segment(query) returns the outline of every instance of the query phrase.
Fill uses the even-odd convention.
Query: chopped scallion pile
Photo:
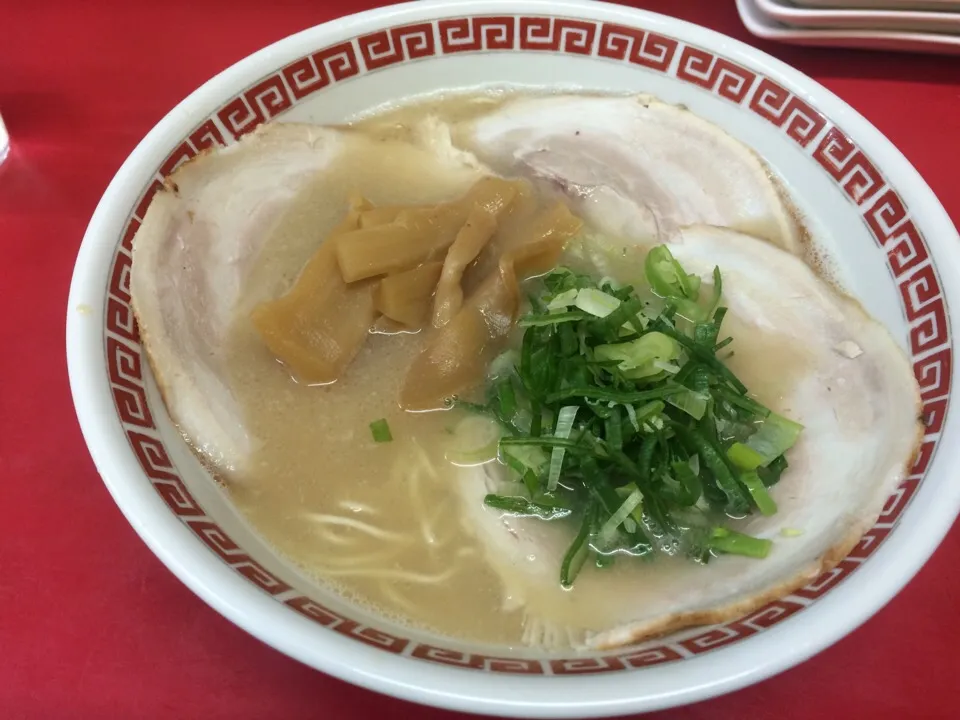
[[[561,583],[569,588],[589,558],[599,567],[609,567],[618,557],[656,554],[685,555],[702,563],[718,552],[763,559],[770,552],[771,540],[749,536],[728,527],[729,521],[755,513],[772,516],[778,509],[769,491],[787,467],[786,453],[797,440],[803,427],[761,405],[716,353],[733,341],[720,335],[724,314],[721,271],[714,268],[710,291],[701,288],[701,277],[687,273],[665,245],[651,250],[645,263],[646,282],[656,299],[605,278],[599,281],[562,267],[539,279],[529,313],[518,322],[523,331],[520,348],[499,357],[486,404],[460,404],[490,417],[502,427],[498,456],[518,483],[514,491],[486,496],[488,506],[517,516],[571,523],[571,542],[559,569]]]

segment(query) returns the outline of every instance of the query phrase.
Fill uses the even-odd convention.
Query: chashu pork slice
[[[727,227],[758,236],[795,254],[802,253],[802,232],[792,208],[765,163],[751,149],[725,131],[684,108],[648,97],[560,95],[512,99],[487,114],[455,124],[452,132],[455,141],[500,172],[541,179],[559,188],[574,200],[574,211],[598,230],[612,237],[648,243],[663,242],[681,226],[700,223]]]
[[[134,241],[131,293],[143,343],[171,418],[206,462],[226,471],[236,470],[250,453],[252,442],[226,373],[225,339],[245,282],[272,230],[297,195],[317,173],[330,165],[343,147],[340,132],[308,125],[276,125],[266,126],[233,146],[200,156],[177,169],[153,199]]]

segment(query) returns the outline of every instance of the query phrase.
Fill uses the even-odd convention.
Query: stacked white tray
[[[740,15],[748,30],[758,37],[795,44],[960,54],[960,0],[736,0]]]

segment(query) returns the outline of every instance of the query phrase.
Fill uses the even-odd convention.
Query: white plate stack
[[[863,48],[938,53],[960,54],[960,0],[736,0],[740,15],[748,30],[758,37],[792,44]]]

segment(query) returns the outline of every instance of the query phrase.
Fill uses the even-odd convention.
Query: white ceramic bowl
[[[812,80],[761,52],[711,31],[654,14],[582,0],[451,0],[400,5],[342,19],[295,35],[252,55],[204,85],[166,116],[137,147],[112,181],[92,219],[79,254],[69,301],[67,341],[71,386],[85,438],[106,485],[135,530],[170,569],[212,607],[266,643],[308,665],[365,687],[415,701],[476,712],[545,717],[613,715],[693,702],[753,683],[804,660],[865,621],[906,583],[933,551],[958,512],[960,488],[950,473],[960,460],[960,420],[947,409],[954,376],[949,306],[960,307],[960,241],[945,212],[919,175],[890,143],[854,110]],[[859,546],[834,570],[792,595],[727,625],[692,630],[636,649],[581,656],[552,657],[467,644],[390,624],[342,600],[298,574],[254,534],[186,448],[164,411],[142,355],[129,303],[130,241],[162,176],[203,148],[230,143],[263,121],[341,121],[372,106],[427,92],[492,83],[568,86],[598,90],[648,92],[688,106],[755,148],[780,175],[851,292],[892,330],[914,361],[930,424],[917,465]]]

